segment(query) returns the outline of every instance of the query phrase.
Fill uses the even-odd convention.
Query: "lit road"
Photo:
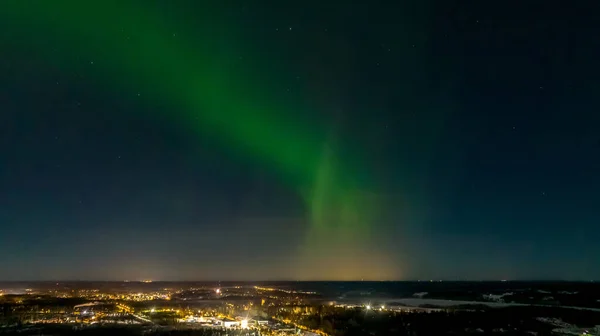
[[[289,320],[285,320],[277,318],[274,316],[272,316],[273,319],[283,323],[290,324],[294,325],[295,327],[304,331],[306,331],[318,334],[322,336],[331,336],[323,331],[310,329],[305,326],[292,322]]]
[[[137,319],[148,323],[154,324],[154,322],[149,319],[148,319],[137,314],[136,315],[134,311],[131,307],[118,303],[117,302],[117,307],[130,314]]]

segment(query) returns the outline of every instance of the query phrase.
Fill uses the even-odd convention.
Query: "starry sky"
[[[514,2],[451,1],[355,1],[350,4],[315,1],[139,1],[1,1],[0,5],[0,280],[255,280],[570,279],[581,280],[600,279],[600,244],[600,116],[597,9],[588,2],[521,4]]]

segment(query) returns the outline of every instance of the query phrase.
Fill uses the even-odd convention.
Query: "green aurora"
[[[265,65],[257,61],[254,69],[236,67],[238,51],[252,47],[238,38],[234,30],[225,24],[232,21],[220,14],[218,6],[207,6],[206,12],[191,19],[178,9],[167,11],[147,2],[127,1],[40,1],[6,0],[0,6],[0,18],[9,24],[18,25],[23,48],[41,55],[55,66],[68,69],[74,60],[72,55],[90,55],[90,66],[97,69],[98,80],[115,90],[143,92],[148,101],[165,101],[180,108],[166,112],[173,122],[203,135],[207,134],[240,157],[250,158],[275,170],[283,180],[302,195],[309,210],[310,228],[298,252],[298,260],[291,261],[297,279],[303,279],[306,268],[317,268],[324,279],[386,279],[392,271],[383,257],[374,250],[370,235],[376,226],[377,203],[366,191],[375,189],[374,180],[368,173],[367,165],[361,164],[361,155],[352,150],[352,157],[339,155],[342,143],[326,124],[303,116],[303,107],[292,108],[268,91],[273,79]],[[186,34],[191,26],[203,32],[201,37]]]

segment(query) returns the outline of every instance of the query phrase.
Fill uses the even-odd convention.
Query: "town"
[[[119,325],[124,326],[138,326],[150,330],[179,328],[179,329],[246,330],[246,334],[275,335],[295,334],[312,335],[326,335],[322,330],[311,330],[284,318],[290,314],[313,311],[307,300],[317,298],[315,293],[296,292],[256,286],[208,287],[190,287],[182,286],[170,288],[156,286],[151,281],[127,282],[121,283],[57,283],[53,284],[42,283],[36,288],[1,290],[0,295],[0,324],[6,327],[21,327],[25,325],[46,325],[53,324],[77,326],[79,328]]]
[[[560,319],[555,310],[547,307],[504,302],[498,296],[482,295],[490,301],[484,303],[450,300],[426,300],[427,292],[414,293],[412,298],[389,300],[383,298],[361,299],[347,299],[296,288],[292,284],[278,285],[263,285],[252,283],[175,283],[147,281],[50,283],[44,282],[31,284],[15,283],[5,286],[0,293],[0,334],[45,334],[84,334],[99,330],[112,334],[135,335],[141,334],[160,335],[176,335],[182,333],[188,335],[305,335],[309,336],[362,335],[368,334],[379,335],[403,334],[426,335],[442,331],[461,335],[476,334],[488,330],[494,333],[519,335],[531,330],[541,335],[595,334],[600,328],[585,324],[585,318],[593,322],[600,314],[597,309],[560,312],[567,317],[576,316],[583,323],[583,327],[572,325]],[[359,297],[369,294],[360,292]]]

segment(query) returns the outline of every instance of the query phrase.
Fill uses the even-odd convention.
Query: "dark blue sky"
[[[389,274],[395,279],[600,279],[600,226],[600,109],[598,87],[600,75],[597,15],[582,3],[530,5],[473,1],[385,2],[330,6],[304,2],[231,7],[231,23],[253,46],[244,52],[260,56],[265,72],[280,71],[273,88],[286,88],[285,99],[314,106],[314,122],[334,128],[345,145],[339,151],[365,151],[365,165],[379,183],[373,192],[381,198],[381,213],[373,227],[378,233],[371,244],[383,250],[393,262]],[[142,98],[100,78],[82,54],[80,63],[56,65],[49,61],[52,37],[39,30],[39,39],[48,38],[49,50],[17,38],[20,26],[8,20],[1,25],[0,47],[0,279],[287,279],[299,277],[289,268],[309,227],[307,205],[268,165],[238,156],[207,135],[192,131],[166,111],[180,108],[177,103]],[[174,6],[190,17],[203,11],[201,3],[182,1]],[[320,279],[320,273],[307,271],[304,277]],[[282,37],[278,30],[293,27],[292,33]],[[304,75],[313,74],[310,83],[303,82]]]

